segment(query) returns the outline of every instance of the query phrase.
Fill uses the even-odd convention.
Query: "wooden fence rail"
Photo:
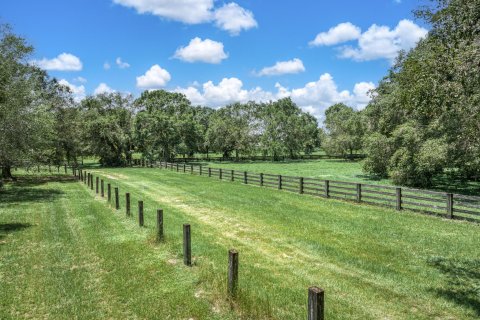
[[[265,173],[257,173],[220,168],[208,167],[197,164],[181,165],[182,172],[210,177],[220,180],[230,181],[276,189],[319,197],[345,200],[372,205],[388,207],[398,210],[407,210],[440,216],[450,219],[465,220],[475,222],[480,222],[480,197],[410,188],[330,180],[315,178],[277,175]],[[152,164],[155,166],[176,171],[178,163],[160,162]]]

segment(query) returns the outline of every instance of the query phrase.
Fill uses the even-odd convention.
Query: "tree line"
[[[134,152],[140,152],[148,160],[169,160],[178,155],[191,156],[196,153],[220,152],[225,157],[264,155],[276,160],[284,156],[294,158],[301,153],[310,153],[320,146],[329,154],[350,157],[357,152],[365,153],[364,171],[372,175],[391,178],[395,184],[414,186],[430,186],[436,177],[460,177],[467,180],[480,178],[480,23],[480,0],[434,0],[430,6],[416,10],[415,15],[431,25],[431,31],[410,52],[400,52],[394,64],[372,93],[372,100],[364,110],[359,111],[342,103],[327,108],[322,128],[311,114],[302,111],[290,98],[264,103],[236,103],[217,109],[192,105],[183,94],[159,90],[143,92],[138,98],[118,93],[90,96],[78,102],[74,101],[68,89],[49,77],[46,72],[27,62],[34,49],[23,39],[15,35],[8,26],[1,26],[0,59],[0,164],[3,178],[11,177],[10,167],[18,160],[28,160],[53,164],[65,161],[76,163],[84,156],[98,156],[102,165],[121,166],[130,163]]]

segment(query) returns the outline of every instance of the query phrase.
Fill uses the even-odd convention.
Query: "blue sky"
[[[137,95],[146,89],[163,89],[185,93],[194,103],[217,107],[236,101],[276,99],[290,95],[298,105],[320,118],[325,108],[336,102],[343,102],[362,109],[368,101],[367,91],[375,86],[386,73],[398,49],[410,49],[426,32],[428,27],[415,20],[411,11],[425,2],[416,0],[325,1],[307,0],[238,0],[234,2],[210,0],[42,0],[2,0],[0,6],[0,20],[12,24],[15,32],[26,38],[36,49],[33,61],[48,70],[50,74],[72,88],[78,98],[94,93],[113,90]]]

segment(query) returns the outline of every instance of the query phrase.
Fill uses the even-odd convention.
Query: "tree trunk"
[[[1,178],[4,180],[14,180],[14,179],[11,172],[11,166],[7,165],[9,166],[6,166],[2,167],[2,171]]]

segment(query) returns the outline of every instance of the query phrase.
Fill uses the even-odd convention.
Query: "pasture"
[[[89,171],[120,189],[120,211],[82,183],[68,179],[28,177],[2,191],[0,199],[0,246],[1,318],[31,317],[36,318],[129,318],[224,319],[300,319],[306,316],[307,287],[316,285],[325,289],[326,319],[476,319],[479,315],[480,263],[478,259],[478,225],[364,205],[316,198],[163,170],[146,168],[98,169]],[[240,252],[239,293],[236,301],[226,297],[227,250],[233,247]],[[193,267],[184,267],[182,261],[182,227],[183,223],[191,223]],[[160,208],[164,210],[165,242],[155,243],[155,211]],[[143,199],[145,210],[145,227],[139,229],[136,219],[136,202]],[[125,191],[131,193],[132,217],[125,216]]]

